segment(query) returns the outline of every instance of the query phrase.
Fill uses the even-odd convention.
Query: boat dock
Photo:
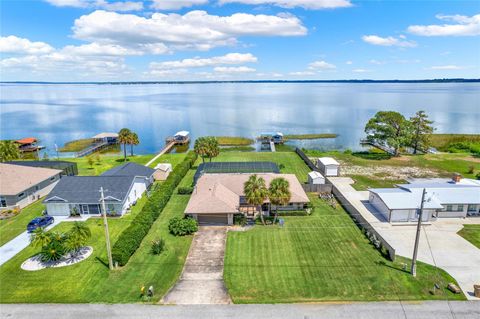
[[[393,156],[395,156],[396,155],[393,149],[368,140],[367,139],[363,139],[359,141],[361,145],[368,145],[374,147],[383,151]]]
[[[86,148],[76,153],[75,152],[75,157],[83,157],[104,149],[112,145],[114,145],[118,144],[118,134],[116,133],[103,132],[92,137],[94,141],[94,143]]]
[[[173,141],[171,141],[153,158],[148,162],[144,165],[148,167],[158,159],[158,158],[166,153],[171,150],[176,143]]]
[[[184,145],[189,143],[190,139],[190,133],[187,131],[180,131],[171,136],[166,138],[166,144],[164,148],[153,158],[147,163],[146,162],[145,166],[149,166],[153,163],[161,156],[168,152],[176,145]]]

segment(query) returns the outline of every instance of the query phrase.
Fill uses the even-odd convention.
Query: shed
[[[324,184],[325,184],[325,180],[324,176],[320,173],[316,171],[310,171],[312,172],[308,173],[308,183],[313,185]]]
[[[168,163],[160,163],[155,166],[155,171],[154,176],[153,174],[155,180],[160,181],[166,180],[169,175],[173,170],[172,164]]]
[[[340,165],[334,158],[328,157],[322,157],[317,159],[317,166],[320,170],[321,174],[322,172],[324,176],[339,176],[340,170]]]

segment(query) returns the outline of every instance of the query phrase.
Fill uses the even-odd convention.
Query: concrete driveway
[[[195,235],[180,279],[161,301],[161,303],[168,304],[230,304],[231,300],[229,296],[223,280],[224,259],[227,227],[219,226],[201,226]]]

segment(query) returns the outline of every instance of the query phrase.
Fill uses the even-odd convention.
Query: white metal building
[[[327,177],[330,176],[339,176],[340,174],[340,165],[334,158],[328,157],[322,157],[317,159],[317,166],[320,170],[323,175]]]
[[[312,171],[308,173],[308,183],[311,184],[315,185],[320,184],[325,184],[325,180],[324,176],[320,173],[316,171]]]

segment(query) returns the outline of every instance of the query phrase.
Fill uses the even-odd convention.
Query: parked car
[[[49,215],[35,218],[29,222],[27,226],[27,230],[28,232],[32,232],[36,230],[38,228],[43,228],[48,226],[54,223],[54,218],[51,216],[47,216]]]

